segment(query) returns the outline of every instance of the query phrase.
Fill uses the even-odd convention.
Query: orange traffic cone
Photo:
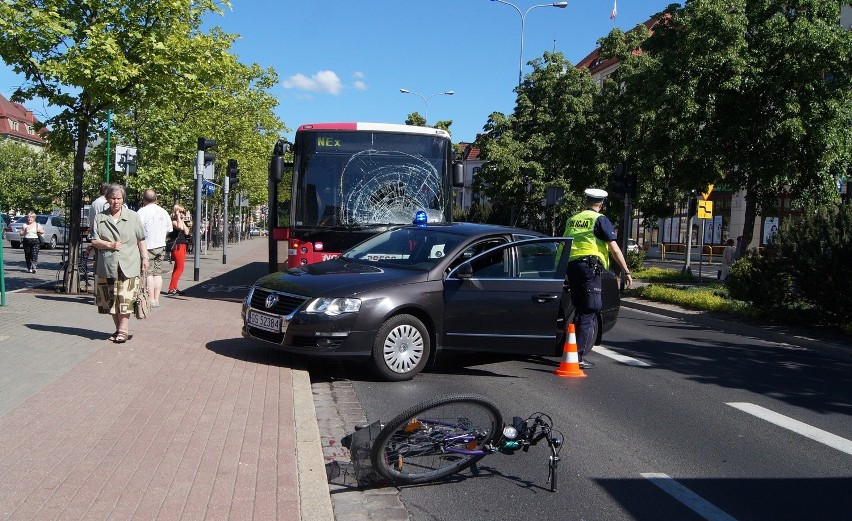
[[[585,377],[587,376],[579,366],[578,348],[576,343],[575,326],[572,322],[567,325],[567,334],[563,352],[563,357],[559,367],[555,372],[556,375],[563,377]]]

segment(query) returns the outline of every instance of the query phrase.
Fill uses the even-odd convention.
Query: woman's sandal
[[[115,331],[113,334],[108,337],[108,340],[114,342],[115,342],[116,338],[119,333],[119,331]]]
[[[115,336],[114,343],[124,343],[132,337],[126,332],[124,331],[118,331]]]

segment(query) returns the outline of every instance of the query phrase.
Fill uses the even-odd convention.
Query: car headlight
[[[345,313],[355,313],[360,310],[361,300],[354,298],[316,298],[309,303],[305,308],[305,312],[310,313],[320,313],[333,316],[339,315]]]

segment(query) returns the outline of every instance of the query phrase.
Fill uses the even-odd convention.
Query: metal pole
[[[111,126],[111,110],[108,111],[107,124],[106,151],[105,170],[105,183],[109,184],[110,175],[109,175],[111,167],[110,161],[111,147],[110,149]]]
[[[701,233],[699,255],[699,283],[702,279],[703,257],[704,236],[705,228],[705,219],[701,219]]]
[[[227,265],[227,249],[229,225],[228,218],[228,205],[229,183],[229,179],[228,175],[225,175],[223,183],[223,224],[224,222],[223,231],[223,248],[222,263]]]
[[[200,243],[200,231],[199,224],[201,221],[201,195],[202,181],[204,169],[204,151],[200,149],[197,153],[195,172],[195,200],[193,237],[193,241],[195,246],[193,250],[194,266],[194,281],[200,281],[200,248],[198,247]]]

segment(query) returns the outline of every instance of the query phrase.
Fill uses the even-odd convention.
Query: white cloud
[[[334,71],[325,70],[318,72],[312,76],[308,77],[300,73],[292,76],[284,80],[283,84],[286,89],[296,89],[314,92],[322,92],[334,95],[338,95],[342,89],[342,82]]]
[[[355,89],[360,90],[366,90],[367,88],[365,82],[358,80],[352,83]]]
[[[356,71],[353,75],[355,78],[362,79],[365,77],[364,73],[359,71]]]

